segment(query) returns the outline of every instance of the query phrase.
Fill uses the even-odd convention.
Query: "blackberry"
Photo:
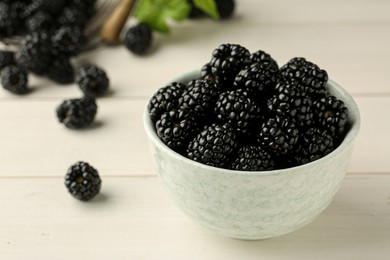
[[[27,85],[28,81],[27,73],[25,70],[14,65],[11,65],[6,67],[1,70],[1,83],[4,89],[16,94],[23,94],[27,93],[29,89]]]
[[[299,132],[294,120],[287,117],[276,116],[268,118],[262,125],[257,137],[258,142],[262,145],[268,150],[278,156],[284,155],[291,152],[295,147],[298,140]]]
[[[200,9],[196,7],[193,0],[187,0],[188,3],[190,7],[190,11],[188,15],[189,18],[191,19],[195,19],[200,18],[205,16],[205,13]]]
[[[247,171],[256,171],[271,170],[275,168],[275,163],[271,154],[260,146],[254,145],[248,145],[240,147],[232,161],[230,168],[234,170]]]
[[[295,120],[297,126],[302,127],[307,127],[311,126],[314,122],[314,113],[312,107],[313,103],[311,98],[297,85],[282,81],[279,81],[275,89],[276,94],[267,100],[267,108],[270,113],[275,113],[285,117],[289,117]]]
[[[215,1],[219,15],[221,19],[226,19],[230,18],[233,14],[235,9],[235,1],[233,0],[215,0]]]
[[[14,54],[14,53],[15,52],[11,51],[0,50],[0,70],[7,66],[11,65],[15,65]]]
[[[237,90],[227,91],[220,94],[217,100],[215,105],[214,112],[216,114],[217,120],[221,123],[228,123],[238,132],[242,134],[246,134],[251,131],[251,127],[253,126],[255,121],[258,120],[258,116],[260,113],[259,108],[255,102],[248,94],[245,90],[239,89]]]
[[[205,63],[201,68],[201,72],[200,78],[207,80],[213,81],[220,85],[220,83],[218,77],[212,73],[212,68],[210,64],[211,63]]]
[[[235,132],[231,126],[227,124],[221,125],[215,124],[205,127],[189,144],[187,150],[187,157],[193,160],[204,164],[221,168],[227,167],[230,157],[234,151],[237,145],[236,135]]]
[[[164,113],[178,108],[178,101],[183,92],[186,87],[183,83],[173,82],[164,87],[160,88],[157,92],[153,94],[148,104],[148,109],[151,120],[155,123],[160,117]]]
[[[259,63],[254,63],[240,71],[235,78],[234,83],[234,87],[238,89],[245,89],[253,95],[263,96],[267,96],[275,87],[277,81],[279,69],[274,63],[267,63],[257,62]]]
[[[145,54],[150,48],[152,43],[152,32],[150,28],[145,24],[141,23],[128,29],[125,35],[124,42],[124,44],[128,50],[129,50],[133,53],[139,55]]]
[[[40,11],[27,18],[26,23],[26,27],[29,32],[38,32],[47,31],[47,32],[51,29],[53,24],[52,17],[47,12],[43,11]]]
[[[258,50],[258,51],[251,53],[250,58],[250,63],[271,63],[272,65],[272,67],[277,67],[278,69],[278,65],[276,61],[271,57],[271,55],[266,52],[262,50]]]
[[[250,60],[249,61],[250,54],[248,50],[240,45],[236,44],[222,44],[212,51],[212,57],[210,61],[211,70],[212,74],[216,76],[220,80],[221,84],[223,84],[228,88],[232,86],[234,79],[239,71],[249,64]]]
[[[53,15],[55,15],[59,13],[67,4],[67,0],[49,0],[51,1],[43,0],[35,0],[35,2],[37,2],[41,9]]]
[[[303,87],[305,92],[312,96],[317,96],[315,97],[323,96],[327,93],[326,88],[326,84],[328,80],[328,75],[326,71],[321,69],[315,64],[306,60],[305,58],[297,57],[287,62],[286,64],[281,67],[280,72],[281,76],[287,81],[292,82],[296,82]]]
[[[90,97],[86,97],[82,98],[74,99],[69,99],[64,101],[57,107],[56,111],[57,117],[60,123],[63,123],[66,127],[76,129],[85,127],[89,125],[93,122],[97,112],[97,105],[94,99]]]
[[[73,27],[63,26],[54,32],[51,40],[53,48],[56,52],[62,55],[70,56],[74,56],[78,54],[86,40],[81,30],[77,27]]]
[[[15,54],[15,59],[17,64],[27,70],[38,75],[42,75],[46,73],[52,57],[50,52],[51,46],[48,34],[44,33],[39,33],[35,32],[25,36],[21,42]]]
[[[61,26],[66,26],[73,27],[84,28],[88,19],[88,17],[86,13],[84,13],[82,9],[78,8],[78,6],[75,6],[69,5],[65,7],[64,7],[60,13],[57,18],[57,23]]]
[[[76,82],[84,94],[90,96],[96,97],[101,96],[106,93],[109,87],[109,79],[105,71],[101,68],[95,65],[90,64],[82,67],[78,70],[75,79]]]
[[[314,128],[310,128],[302,134],[299,138],[297,151],[293,155],[295,165],[302,165],[313,161],[321,158],[328,154],[334,150],[334,144],[332,135],[325,129],[321,128]]]
[[[315,119],[318,125],[326,129],[331,133],[338,138],[342,138],[344,134],[347,123],[348,115],[348,109],[345,105],[343,101],[339,100],[335,97],[330,95],[330,96],[323,97],[314,101],[313,104],[313,109],[315,114]]]
[[[212,109],[214,104],[218,97],[220,92],[218,87],[216,83],[212,81],[200,79],[196,79],[190,81],[187,86],[187,88],[179,99],[179,106],[185,109],[189,109],[195,112],[194,113],[200,117],[205,117],[208,115],[212,114]]]
[[[14,35],[16,32],[15,24],[16,20],[15,13],[11,11],[13,10],[11,8],[11,4],[6,2],[0,2],[0,37],[6,37]]]
[[[74,69],[68,57],[58,55],[58,56],[53,59],[52,62],[49,67],[47,73],[48,78],[59,84],[69,84],[74,82]]]
[[[156,128],[157,134],[162,141],[169,147],[177,152],[182,153],[182,149],[189,141],[193,134],[197,129],[197,121],[192,112],[188,110],[176,109],[178,110],[172,110],[163,114],[160,119],[156,123]]]
[[[75,198],[82,201],[88,201],[94,197],[100,192],[102,183],[98,171],[92,166],[86,162],[79,161],[69,167],[66,174],[64,179],[64,183],[69,193]]]

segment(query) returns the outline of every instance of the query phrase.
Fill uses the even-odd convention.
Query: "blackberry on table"
[[[343,101],[336,98],[335,96],[329,95],[330,96],[323,97],[314,101],[313,104],[314,116],[317,124],[322,127],[326,129],[333,134],[338,138],[343,137],[345,129],[347,124],[348,114],[348,109],[345,105]]]
[[[86,40],[82,32],[79,27],[74,27],[62,26],[53,33],[51,40],[53,48],[56,54],[64,55],[69,56],[73,56],[79,53],[82,47]]]
[[[221,19],[226,19],[230,18],[233,14],[235,9],[235,0],[215,0],[215,1],[219,15]]]
[[[0,50],[0,70],[7,66],[11,65],[15,65],[14,53],[15,52],[11,51]]]
[[[96,97],[104,95],[108,91],[109,85],[109,79],[105,71],[97,65],[90,64],[82,67],[76,72],[75,80],[78,85],[82,91],[85,95],[90,96]]]
[[[64,179],[64,183],[69,193],[75,198],[82,201],[88,201],[94,197],[100,192],[102,183],[101,179],[97,170],[87,162],[79,161],[69,167],[66,174]]]
[[[156,128],[157,134],[162,141],[169,147],[178,152],[181,153],[183,148],[189,141],[189,140],[198,128],[198,123],[192,111],[180,109],[172,110],[163,114],[160,118],[156,123]]]
[[[27,85],[28,81],[28,75],[26,71],[25,70],[14,65],[9,65],[11,66],[7,66],[1,70],[1,83],[3,87],[3,88],[15,94],[23,94],[27,93],[29,89]]]
[[[97,112],[97,105],[95,101],[92,97],[83,97],[85,98],[80,98],[64,100],[61,104],[57,107],[56,112],[57,117],[60,123],[63,123],[66,127],[75,129],[82,128],[88,126],[93,122]]]
[[[316,127],[312,127],[300,135],[296,151],[293,157],[295,165],[302,165],[314,161],[323,157],[329,153],[334,150],[334,144],[332,135],[325,129]]]
[[[187,157],[195,161],[208,165],[223,168],[227,167],[230,157],[234,151],[237,145],[237,140],[235,132],[232,127],[228,124],[218,125],[220,124],[213,124],[206,127],[192,140],[190,142],[187,149]]]
[[[257,137],[258,142],[262,145],[268,150],[273,153],[277,156],[281,156],[286,154],[290,152],[294,149],[299,137],[299,131],[295,123],[292,119],[280,116],[275,116],[267,119],[262,125]]]
[[[186,87],[186,85],[182,83],[176,82],[172,82],[166,86],[161,88],[155,93],[153,95],[150,100],[148,104],[148,109],[151,120],[155,123],[160,117],[164,113],[178,108],[179,99],[183,92]]]
[[[280,73],[284,80],[292,82],[296,82],[303,87],[305,92],[314,97],[318,97],[323,96],[327,93],[326,88],[326,84],[328,80],[328,75],[326,71],[321,69],[315,64],[301,57],[297,57],[290,60],[284,65],[280,68]]]
[[[238,44],[222,44],[212,51],[212,56],[210,62],[211,70],[212,74],[216,76],[220,80],[221,84],[224,84],[227,88],[231,87],[231,86],[236,75],[239,71],[249,64],[250,52],[244,47]]]
[[[242,89],[227,91],[220,94],[217,100],[214,108],[214,112],[217,118],[217,121],[221,123],[228,123],[238,132],[242,134],[246,134],[251,131],[251,128],[254,123],[254,121],[258,120],[259,108],[256,103],[249,95],[246,91]]]
[[[57,57],[53,58],[52,62],[49,67],[47,73],[48,78],[59,84],[69,84],[74,82],[74,69],[68,57],[58,55]]]
[[[144,54],[150,49],[152,42],[153,37],[151,29],[145,24],[141,23],[128,29],[125,35],[124,42],[124,44],[128,50],[135,54],[140,55]]]
[[[275,168],[275,163],[272,154],[267,151],[260,146],[256,145],[246,145],[239,148],[236,154],[233,158],[230,168],[234,170],[247,171],[256,171],[271,170]]]

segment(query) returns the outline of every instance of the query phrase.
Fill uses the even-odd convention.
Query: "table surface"
[[[238,0],[234,19],[218,22],[206,19],[173,24],[171,35],[156,35],[151,53],[143,57],[134,56],[123,47],[102,47],[81,55],[73,61],[77,64],[92,62],[105,68],[111,80],[110,94],[98,99],[98,114],[93,127],[78,131],[70,130],[58,123],[55,117],[55,108],[62,100],[82,96],[76,85],[58,86],[43,78],[30,76],[31,93],[24,96],[16,96],[0,90],[0,217],[0,259],[390,259],[390,121],[387,113],[390,109],[390,1],[380,0]],[[221,43],[238,43],[253,51],[261,49],[269,53],[281,64],[296,56],[305,57],[327,70],[331,78],[352,94],[361,111],[362,124],[347,174],[340,189],[331,205],[314,221],[298,231],[279,237],[257,241],[244,241],[227,238],[210,232],[189,219],[173,205],[161,184],[153,164],[142,122],[142,113],[149,97],[160,87],[178,75],[200,67],[210,59],[211,51]],[[63,180],[67,167],[79,160],[87,161],[99,170],[103,183],[101,194],[86,204],[74,199],[66,192]]]

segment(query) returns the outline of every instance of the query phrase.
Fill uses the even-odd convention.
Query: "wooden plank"
[[[156,174],[149,149],[147,138],[143,128],[142,115],[146,100],[116,99],[104,98],[98,100],[98,112],[95,124],[90,128],[80,131],[68,129],[58,123],[55,114],[55,108],[62,100],[30,99],[4,100],[0,101],[0,121],[3,122],[0,131],[0,176],[62,176],[67,168],[76,161],[85,160],[96,166],[103,173],[109,175],[152,175]],[[361,130],[357,139],[351,161],[349,172],[356,173],[371,173],[390,172],[390,166],[387,162],[390,154],[390,139],[388,138],[390,130],[390,120],[383,120],[383,114],[377,111],[390,111],[390,96],[385,97],[357,97],[356,100],[361,111],[362,121]]]
[[[390,176],[367,176],[347,176],[333,203],[315,220],[302,229],[281,237],[257,241],[244,241],[226,238],[210,232],[189,219],[171,204],[158,178],[154,177],[144,178],[103,178],[102,193],[88,203],[79,202],[66,193],[61,178],[1,179],[0,184],[0,255],[2,259],[170,259],[386,259],[390,253]]]

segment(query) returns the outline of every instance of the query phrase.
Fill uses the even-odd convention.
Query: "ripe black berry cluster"
[[[192,80],[187,84],[174,82],[158,90],[149,101],[148,108],[158,136],[168,147],[193,160],[212,166],[237,170],[257,171],[279,169],[305,164],[323,157],[335,149],[343,139],[347,128],[348,110],[343,101],[330,94],[327,89],[328,75],[326,71],[304,58],[299,57],[293,58],[280,67],[270,55],[262,50],[251,53],[243,46],[236,44],[222,44],[212,51],[211,59],[201,69],[200,77]]]

